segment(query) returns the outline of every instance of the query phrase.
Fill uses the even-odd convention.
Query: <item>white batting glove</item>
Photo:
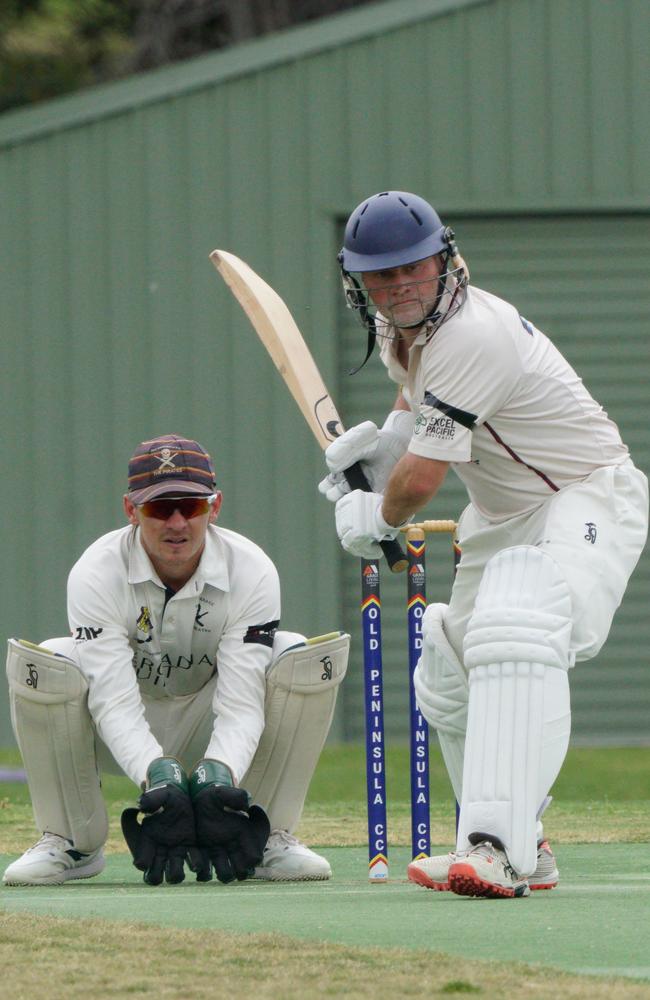
[[[414,422],[414,414],[403,409],[390,412],[381,430],[371,421],[366,421],[351,428],[329,445],[324,455],[331,473],[318,484],[319,491],[334,504],[351,489],[342,473],[356,462],[360,462],[373,492],[383,492],[393,467],[405,453],[411,438]]]
[[[403,525],[391,526],[384,519],[381,512],[383,498],[382,494],[354,490],[348,493],[337,502],[335,515],[337,532],[343,548],[354,555],[365,558],[378,558],[381,554],[380,541],[395,538]]]

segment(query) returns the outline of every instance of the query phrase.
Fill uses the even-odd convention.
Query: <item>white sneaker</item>
[[[46,832],[34,846],[29,849],[6,869],[3,876],[3,884],[8,885],[21,885],[26,886],[62,884],[69,880],[90,878],[100,873],[105,867],[102,848],[88,854],[83,854],[75,850],[71,841],[58,835]]]
[[[557,886],[559,879],[559,874],[555,857],[547,840],[543,840],[538,843],[537,854],[537,866],[535,871],[528,879],[530,889],[534,890],[551,889]]]
[[[505,851],[487,840],[477,844],[462,858],[454,862],[449,868],[449,886],[452,892],[457,894],[484,898],[523,897],[530,895],[530,890],[527,879],[518,875],[510,865]]]
[[[292,835],[283,830],[273,830],[270,835],[264,852],[261,866],[256,867],[252,877],[271,881],[297,881],[326,880],[331,877],[331,868],[326,859],[312,851]]]
[[[466,856],[467,852],[451,852],[445,855],[427,857],[412,861],[407,868],[408,880],[429,889],[439,891],[449,891],[449,869],[452,864]],[[544,840],[538,844],[536,871],[527,879],[531,890],[551,889],[557,886],[559,879],[559,875],[555,858],[548,841]]]
[[[449,883],[448,878],[450,866],[463,857],[468,852],[450,852],[445,855],[439,855],[421,858],[410,863],[407,868],[407,875],[409,880],[426,888],[438,891],[449,891]]]

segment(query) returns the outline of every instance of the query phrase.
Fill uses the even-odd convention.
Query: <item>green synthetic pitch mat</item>
[[[561,874],[561,885],[553,891],[538,891],[521,900],[480,900],[424,890],[405,881],[408,850],[396,847],[390,853],[391,879],[387,884],[370,885],[365,876],[368,855],[364,848],[322,848],[334,869],[331,881],[318,883],[267,883],[252,881],[225,886],[215,883],[201,885],[189,880],[179,886],[146,887],[126,854],[110,854],[102,876],[57,887],[25,888],[4,886],[0,892],[0,907],[6,911],[81,919],[94,918],[188,928],[209,928],[252,933],[278,932],[291,937],[364,946],[423,948],[475,959],[536,963],[577,973],[623,976],[650,981],[650,951],[648,921],[650,910],[650,844],[615,844],[563,845],[555,848]],[[14,857],[0,854],[3,869]]]

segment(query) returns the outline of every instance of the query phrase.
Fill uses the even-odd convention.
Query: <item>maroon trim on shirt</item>
[[[482,425],[488,430],[498,444],[502,446],[515,461],[523,465],[542,479],[553,491],[558,492],[560,488],[555,484],[542,472],[526,462],[511,448],[505,443],[494,429],[486,422]]]

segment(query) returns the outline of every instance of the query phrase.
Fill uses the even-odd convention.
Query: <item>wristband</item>
[[[182,767],[175,757],[161,757],[153,760],[148,767],[144,784],[144,791],[168,785],[175,785],[187,794],[189,790],[188,779]]]
[[[189,793],[193,800],[206,786],[210,784],[234,787],[233,775],[228,766],[218,760],[204,759],[197,763],[191,773],[189,781]]]

